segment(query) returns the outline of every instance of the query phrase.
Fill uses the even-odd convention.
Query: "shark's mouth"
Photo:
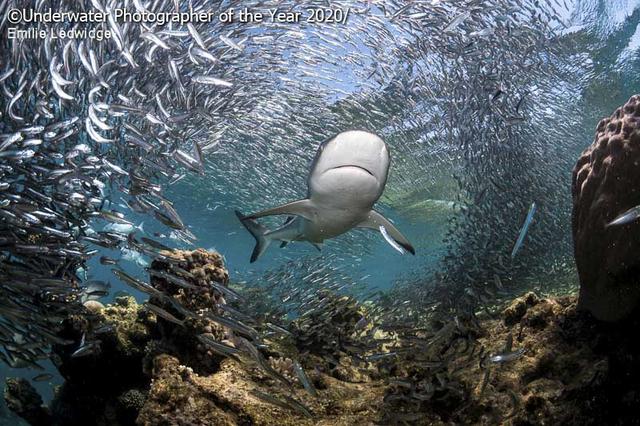
[[[376,176],[369,170],[359,165],[347,164],[348,165],[337,166],[339,167],[335,167],[332,169],[347,168],[356,168],[360,169],[364,171],[370,175],[374,177]]]

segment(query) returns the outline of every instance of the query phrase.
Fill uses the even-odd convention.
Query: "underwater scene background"
[[[572,171],[581,153],[592,143],[597,124],[640,90],[640,1],[387,1],[279,2],[135,1],[8,1],[1,2],[0,96],[0,209],[2,378],[26,377],[47,405],[66,378],[68,384],[57,403],[29,419],[32,424],[86,424],[87,413],[74,413],[67,403],[89,389],[105,387],[85,405],[117,407],[125,398],[137,399],[135,411],[95,414],[95,424],[168,424],[190,414],[168,414],[177,402],[159,397],[149,383],[163,383],[159,370],[209,377],[220,370],[246,384],[265,373],[270,387],[250,390],[257,408],[227,409],[217,424],[271,424],[254,412],[271,409],[284,424],[497,423],[524,418],[532,424],[564,417],[548,407],[544,419],[527,414],[526,395],[548,392],[498,384],[486,363],[522,362],[529,339],[493,324],[515,297],[527,294],[515,307],[537,306],[548,315],[564,315],[579,287],[572,238]],[[306,197],[308,169],[321,142],[348,129],[362,129],[381,136],[392,152],[386,189],[376,206],[414,244],[416,256],[396,252],[376,231],[357,229],[326,242],[320,252],[309,244],[294,242],[281,249],[274,244],[256,263],[248,263],[254,240],[233,212],[251,213]],[[215,19],[187,24],[129,23],[108,18],[103,23],[75,24],[80,28],[96,26],[113,31],[112,39],[10,38],[10,28],[72,29],[70,22],[11,23],[10,9],[90,10],[211,11]],[[309,7],[348,11],[346,22],[219,22],[220,12],[245,9],[308,12]],[[175,262],[191,280],[196,270],[231,289],[197,290],[211,293],[205,308],[192,288],[148,270],[171,272]],[[107,316],[139,321],[125,332],[116,325],[116,341],[126,334],[137,348],[108,360],[113,330],[97,332]],[[341,407],[330,414],[334,392],[370,394],[359,409]],[[116,382],[128,374],[138,380],[127,389],[96,381],[95,371],[103,368]],[[2,425],[25,424],[2,400]],[[199,248],[222,256],[177,252],[175,260],[164,249],[194,250]],[[269,229],[281,225],[282,217],[260,219]],[[175,356],[181,366],[158,356],[150,361],[149,353]],[[130,374],[129,355],[145,369]],[[456,357],[461,353],[475,366],[474,374]],[[26,384],[14,382],[13,404]],[[138,343],[130,333],[136,327],[146,330]],[[329,336],[332,327],[348,330],[350,335]],[[260,371],[245,375],[237,370],[245,364]],[[358,383],[365,388],[342,388],[343,383]],[[596,358],[585,371],[600,368]],[[211,394],[214,384],[199,384]],[[627,341],[620,350],[634,350]]]

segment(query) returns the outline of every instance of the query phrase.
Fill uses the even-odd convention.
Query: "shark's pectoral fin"
[[[316,213],[316,206],[308,199],[303,199],[265,210],[246,216],[247,219],[254,219],[266,216],[286,214],[300,216],[308,220],[314,220]]]
[[[412,254],[415,255],[415,250],[411,244],[392,223],[379,213],[374,210],[371,210],[366,219],[357,225],[357,227],[368,228],[383,231],[379,228],[382,226],[386,232],[386,235],[382,234],[386,239],[391,238],[393,241]],[[389,241],[393,247],[392,241]]]
[[[284,248],[288,243],[288,241],[282,241],[280,245],[280,248]]]

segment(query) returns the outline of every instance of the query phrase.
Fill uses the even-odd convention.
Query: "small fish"
[[[189,50],[189,51],[193,53],[193,54],[208,60],[209,61],[213,63],[218,62],[218,59],[211,54],[211,53],[206,50],[193,45],[192,45]]]
[[[212,312],[206,312],[205,315],[210,320],[230,329],[239,334],[245,335],[250,337],[254,339],[258,339],[259,335],[256,330],[238,320],[229,317],[225,317],[217,315]]]
[[[208,347],[215,352],[223,356],[232,358],[239,362],[239,360],[236,355],[237,355],[241,352],[236,348],[217,341],[210,337],[205,335],[198,335],[197,337],[199,341]]]
[[[47,373],[43,373],[38,375],[32,378],[33,381],[38,382],[48,381],[52,379],[54,376],[51,374]]]
[[[369,321],[366,317],[362,316],[355,325],[354,327],[354,331],[359,331],[363,329],[369,324]]]
[[[512,352],[508,352],[497,354],[493,356],[489,357],[489,361],[493,363],[501,363],[510,362],[518,359],[523,356],[525,351],[524,348],[521,348]]]
[[[164,298],[164,294],[147,284],[129,275],[122,270],[113,268],[112,271],[120,280],[134,288],[140,291],[159,298]]]
[[[98,326],[98,327],[93,329],[93,333],[96,334],[113,333],[116,329],[117,328],[113,325],[114,324],[109,323]],[[116,295],[118,297],[122,296],[121,292],[117,292]],[[125,296],[127,296],[126,293]]]
[[[494,281],[495,285],[498,290],[503,290],[504,288],[503,284],[500,278],[497,274],[494,274]]]
[[[206,51],[208,49],[207,48],[202,38],[195,27],[192,23],[187,23],[187,28],[189,32],[189,33],[198,46],[202,49]]]
[[[611,226],[615,226],[624,225],[632,222],[640,218],[640,204],[624,212],[619,215],[613,220],[606,225],[607,227]]]
[[[24,150],[16,150],[4,151],[0,152],[0,158],[6,158],[9,160],[23,160],[31,158],[35,155],[35,151],[28,149]]]
[[[197,83],[204,84],[219,86],[224,87],[232,87],[233,83],[217,78],[209,76],[200,75],[192,77],[192,81]]]
[[[444,28],[443,32],[450,32],[454,30],[466,20],[469,18],[471,14],[470,11],[464,11],[457,16]]]
[[[495,31],[491,28],[486,28],[481,30],[470,32],[469,35],[471,37],[484,37],[492,35],[494,32]]]
[[[154,215],[159,221],[165,225],[175,229],[178,230],[183,230],[184,225],[180,223],[178,223],[174,221],[169,217],[161,212],[157,211],[154,211]]]
[[[283,384],[288,388],[291,388],[291,385],[287,379],[282,375],[271,367],[271,366],[260,352],[253,343],[246,339],[238,336],[238,340],[244,352],[249,354],[252,359],[270,376],[274,379],[281,382]]]
[[[141,267],[148,267],[149,263],[143,258],[141,253],[138,251],[124,247],[122,247],[121,250],[122,255],[122,259],[129,261]]]
[[[195,158],[183,151],[178,148],[174,153],[173,157],[174,159],[188,168],[196,172],[201,173],[203,172],[203,165]]]
[[[228,46],[236,50],[241,51],[243,50],[241,46],[237,43],[232,40],[228,37],[223,35],[220,35],[219,37],[221,41],[227,45]]]
[[[243,302],[245,301],[245,298],[233,290],[223,284],[212,281],[207,283],[213,288],[219,292],[226,297],[227,297]]]
[[[103,228],[103,231],[111,232],[115,232],[125,234],[129,234],[137,230],[144,234],[144,227],[143,229],[144,222],[141,222],[139,225],[135,226],[131,223],[110,223]]]
[[[130,174],[129,173],[119,166],[103,158],[103,163],[112,170],[117,173],[124,176],[128,176]]]
[[[177,212],[170,203],[163,200],[161,203],[164,208],[166,215],[170,218],[173,223],[177,224],[180,228],[184,228],[185,226],[184,222],[182,220]]]
[[[155,34],[150,32],[145,32],[139,35],[142,37],[150,41],[161,48],[165,50],[169,50],[170,48],[166,43]]]
[[[184,321],[177,318],[164,309],[157,306],[157,305],[147,302],[142,305],[146,309],[160,317],[172,323],[176,324],[180,326],[184,326]]]
[[[492,104],[494,102],[504,94],[504,91],[501,89],[497,89],[495,93],[493,95],[491,99]]]
[[[96,300],[109,294],[110,284],[102,281],[86,281],[85,286],[82,290],[80,294],[82,303],[91,300]]]
[[[150,276],[161,278],[171,283],[187,289],[197,290],[199,287],[186,281],[186,280],[175,275],[167,272],[166,271],[150,269],[149,272]]]
[[[316,390],[309,379],[304,370],[298,361],[294,361],[293,363],[296,374],[301,383],[307,392],[316,398],[318,395]]]
[[[72,358],[84,357],[85,356],[97,354],[100,350],[100,340],[90,341],[89,342],[85,341],[85,334],[83,334],[81,340],[79,347],[71,354]]]
[[[154,240],[150,239],[146,237],[141,237],[142,241],[155,249],[165,251],[171,251],[171,248],[160,243]]]
[[[383,359],[397,356],[397,352],[388,352],[386,353],[378,353],[370,355],[365,357],[366,361],[378,361]]]
[[[518,113],[519,113],[525,99],[527,94],[525,93],[520,99],[517,104],[515,108],[517,114]]]
[[[260,391],[256,389],[249,391],[252,395],[264,401],[277,406],[284,409],[288,410],[292,410],[297,412],[309,418],[313,418],[313,415],[309,409],[305,406],[292,398],[284,396],[285,400],[281,400],[269,394]]]
[[[520,407],[521,404],[520,399],[516,393],[513,390],[509,389],[506,391],[508,392],[511,399],[512,405],[512,410],[506,416],[506,418],[509,418],[513,416],[517,411]]]
[[[132,222],[127,221],[129,220],[124,219],[124,214],[121,213],[116,211],[107,211],[103,210],[99,212],[99,214],[102,218],[108,221],[113,223],[124,224],[132,225]]]
[[[503,352],[503,353],[507,353],[511,352],[513,344],[513,335],[510,331],[509,333],[506,340],[505,345]]]
[[[479,398],[481,398],[488,384],[490,377],[490,369],[486,368],[484,372],[483,377],[478,395]]]
[[[289,336],[293,336],[293,334],[287,330],[282,327],[276,325],[271,323],[266,323],[265,325],[269,328],[278,333],[281,334]]]
[[[525,117],[519,116],[512,116],[504,118],[504,122],[509,126],[521,123],[525,121],[526,120]]]
[[[532,203],[526,218],[523,224],[521,229],[517,240],[512,250],[511,254],[511,258],[513,259],[523,243],[529,227],[533,219],[533,217],[536,211],[536,202]]]
[[[113,265],[117,264],[118,260],[116,259],[111,258],[107,256],[101,256],[99,260],[102,265]]]
[[[0,151],[3,151],[13,144],[22,141],[24,138],[21,132],[15,132],[6,137],[0,144]]]

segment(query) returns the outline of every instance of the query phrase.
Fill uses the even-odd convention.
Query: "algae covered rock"
[[[459,378],[465,387],[476,388],[464,407],[451,419],[455,422],[474,424],[508,424],[521,425],[544,424],[610,424],[613,419],[622,419],[633,410],[631,405],[639,400],[634,392],[638,389],[637,380],[640,375],[640,359],[631,354],[638,353],[636,339],[630,331],[638,324],[623,328],[598,322],[591,316],[577,309],[577,299],[572,296],[553,299],[535,297],[536,303],[532,305],[522,302],[535,299],[529,294],[515,300],[510,306],[525,306],[526,310],[517,322],[505,321],[505,317],[481,322],[485,333],[476,340],[485,361],[462,368],[467,361],[465,356],[455,357],[450,368],[459,370]],[[504,362],[494,362],[493,355],[521,351],[521,355]],[[506,309],[505,315],[515,310]]]
[[[512,325],[520,321],[527,312],[528,308],[537,304],[538,300],[537,296],[533,292],[529,292],[521,297],[515,298],[503,312],[504,322],[508,325]]]
[[[212,319],[222,314],[222,310],[227,304],[223,291],[228,285],[229,275],[224,265],[222,256],[218,253],[201,249],[191,251],[177,250],[162,253],[171,257],[171,261],[153,260],[150,269],[150,284],[166,296],[170,296],[173,302],[168,302],[166,298],[151,297],[149,303],[162,309],[178,320],[180,325],[157,314],[157,320],[164,337],[163,341],[155,345],[154,353],[169,353],[177,357],[183,362],[202,372],[211,372],[216,370],[222,358],[208,349],[196,338],[200,334],[218,341],[228,338],[227,332],[222,325]]]
[[[360,326],[359,322],[366,323],[366,314],[362,307],[358,305],[357,301],[347,296],[341,296],[328,292],[321,292],[316,296],[325,308],[321,310],[315,310],[296,319],[291,325],[291,330],[296,337],[296,346],[302,353],[310,353],[322,356],[329,355],[337,358],[347,345],[355,343],[354,334]]]
[[[382,400],[383,384],[350,384],[324,375],[325,389],[318,389],[318,397],[312,397],[301,388],[287,391],[266,380],[259,370],[252,369],[231,360],[224,360],[218,372],[208,375],[199,375],[189,368],[180,364],[176,358],[166,355],[155,357],[151,390],[137,421],[141,425],[163,425],[186,424],[213,425],[290,425],[340,425],[371,424],[377,420],[377,412]],[[286,406],[292,398],[303,402],[305,407],[293,408]]]
[[[580,282],[579,306],[601,320],[614,321],[626,316],[639,304],[640,294],[640,220],[618,226],[606,226],[621,213],[640,204],[640,94],[630,98],[626,104],[616,110],[611,117],[601,120],[597,127],[594,143],[583,152],[573,170],[572,189],[573,200],[572,225],[575,258]]]
[[[98,311],[89,323],[75,322],[67,324],[66,336],[78,341],[82,335],[93,333],[100,342],[99,349],[84,356],[77,357],[71,356],[77,345],[53,347],[59,360],[57,366],[65,381],[50,404],[52,415],[52,425],[85,424],[108,425],[129,425],[135,420],[136,414],[121,396],[133,389],[146,389],[149,378],[145,376],[142,366],[148,343],[157,336],[155,332],[155,320],[137,304],[134,298],[130,296],[116,297],[115,303],[106,306]]]
[[[138,418],[138,424],[145,425],[199,424],[224,425],[230,425],[243,424],[242,419],[248,420],[240,407],[226,404],[215,394],[206,395],[195,381],[195,375],[192,370],[180,364],[177,359],[168,355],[160,355],[154,359],[153,374],[153,379],[148,399],[141,411]]]
[[[33,387],[29,381],[23,378],[7,378],[5,383],[4,398],[8,408],[16,414],[24,419],[32,425],[37,426],[43,426],[51,424],[51,416],[49,410],[43,405],[43,401],[41,397]]]
[[[147,397],[147,392],[139,389],[129,389],[121,394],[118,398],[118,416],[121,420],[121,424],[134,424],[140,411],[144,405]]]

